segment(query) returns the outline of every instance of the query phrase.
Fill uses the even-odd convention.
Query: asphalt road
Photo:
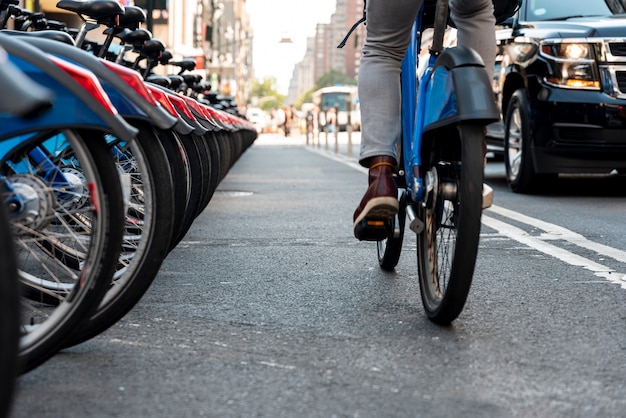
[[[499,163],[489,163],[486,180],[496,188],[495,207],[486,211],[474,283],[465,310],[450,328],[433,325],[425,318],[419,297],[414,237],[407,237],[396,273],[385,273],[378,268],[374,244],[355,241],[351,229],[352,213],[364,190],[367,175],[346,158],[327,153],[324,146],[303,147],[300,141],[264,136],[242,155],[181,244],[168,256],[157,279],[138,306],[114,327],[88,342],[62,352],[20,379],[12,417],[466,417],[626,417],[626,247],[623,218],[626,188],[597,192],[597,187],[583,181],[568,182],[552,195],[526,197],[508,192]]]

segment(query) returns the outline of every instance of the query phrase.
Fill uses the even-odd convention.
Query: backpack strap
[[[353,31],[362,23],[366,22],[366,1],[364,0],[364,2],[363,17],[356,22],[350,29],[346,35],[337,47],[339,49],[343,48]]]

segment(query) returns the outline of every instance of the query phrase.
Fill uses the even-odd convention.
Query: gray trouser
[[[367,11],[366,40],[362,51],[358,79],[358,83],[362,130],[360,156],[360,163],[367,167],[369,157],[387,155],[397,159],[396,142],[401,136],[401,93],[400,80],[401,62],[408,46],[411,28],[422,2],[421,0],[366,0]],[[488,74],[492,78],[496,53],[495,24],[492,0],[450,0],[450,12],[458,31],[458,44],[470,47],[477,51],[484,61]]]

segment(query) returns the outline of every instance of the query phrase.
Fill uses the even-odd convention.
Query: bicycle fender
[[[457,123],[470,121],[485,125],[499,120],[499,115],[490,81],[486,72],[481,58],[476,52],[466,47],[458,46],[444,50],[435,63],[430,81],[430,88],[428,92],[425,123],[425,131]]]
[[[162,129],[169,129],[176,123],[176,119],[160,107],[153,106],[140,97],[135,91],[127,86],[114,72],[110,70],[96,57],[78,48],[56,41],[48,39],[16,34],[19,37],[41,50],[70,61],[91,71],[98,77],[114,105],[122,116],[145,116],[156,126]]]
[[[138,131],[118,116],[109,113],[85,90],[70,76],[53,64],[42,51],[16,37],[4,36],[0,35],[0,44],[7,52],[11,61],[15,64],[18,60],[25,68],[18,66],[23,72],[28,67],[33,73],[29,77],[40,75],[40,80],[34,79],[52,90],[55,96],[55,105],[38,119],[41,129],[45,126],[61,126],[64,121],[66,126],[98,126],[106,130],[112,131],[116,136],[125,140],[132,140]],[[3,119],[3,136],[8,136],[12,133],[17,134],[33,128],[31,124],[17,119]]]

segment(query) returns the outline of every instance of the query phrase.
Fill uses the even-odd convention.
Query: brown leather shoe
[[[387,237],[392,218],[397,214],[399,207],[397,193],[397,187],[393,177],[396,167],[396,162],[393,157],[385,156],[377,156],[370,159],[368,182],[369,180],[369,186],[357,209],[355,210],[353,218],[354,224],[354,234],[357,239],[369,241],[379,241]]]

